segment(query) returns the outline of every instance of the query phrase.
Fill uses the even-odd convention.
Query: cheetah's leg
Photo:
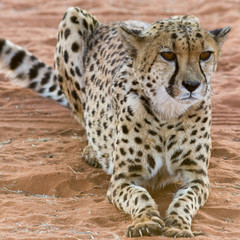
[[[208,177],[205,172],[199,174],[185,170],[183,174],[185,177],[185,182],[181,188],[177,192],[173,200],[168,209],[165,224],[166,227],[164,228],[163,235],[170,237],[191,237],[199,235],[203,235],[203,233],[191,232],[191,225],[192,219],[200,207],[203,206],[207,199],[209,194],[209,181]]]
[[[139,133],[131,132],[130,129],[134,129],[135,122],[133,121],[126,126],[124,122],[118,126],[118,134],[113,154],[114,171],[109,184],[108,195],[110,202],[119,209],[131,215],[133,221],[127,230],[127,236],[131,237],[148,236],[161,235],[162,229],[164,227],[164,223],[161,218],[156,204],[151,196],[145,188],[138,185],[145,179],[149,179],[151,175],[147,169],[150,169],[149,162],[151,162],[152,169],[156,171],[161,167],[160,159],[157,165],[149,151],[142,151],[141,138],[137,137]],[[152,136],[145,136],[145,142],[153,142],[155,147],[155,143]],[[128,149],[132,154],[136,154],[136,158],[132,159],[127,153]],[[152,147],[152,153],[155,153],[160,149]],[[146,125],[143,131],[149,132]],[[123,139],[128,136],[127,142]],[[134,149],[130,147],[128,146],[134,146]],[[141,109],[141,105],[137,110]],[[139,144],[135,144],[137,140]]]
[[[59,84],[62,90],[66,96],[70,104],[74,114],[80,123],[84,124],[83,115],[85,100],[85,88],[84,65],[84,61],[87,45],[88,40],[94,32],[100,23],[91,15],[84,10],[74,7],[70,7],[64,15],[62,20],[59,25],[58,34],[58,42],[56,47],[55,56],[55,60],[54,65],[58,78]]]
[[[133,222],[127,229],[127,236],[132,237],[148,236],[161,235],[162,229],[165,223],[161,220],[159,212],[156,204],[150,195],[145,188],[139,186],[132,181],[124,179],[124,172],[119,174],[115,174],[112,176],[108,191],[108,197],[111,202],[119,209],[131,215]]]

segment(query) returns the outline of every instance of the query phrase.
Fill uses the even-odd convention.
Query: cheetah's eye
[[[210,51],[205,51],[207,52],[202,52],[199,57],[199,58],[201,61],[205,61],[209,60],[212,55],[212,52]]]
[[[176,59],[176,55],[172,52],[161,52],[160,54],[163,58],[164,59],[167,61],[174,61]]]

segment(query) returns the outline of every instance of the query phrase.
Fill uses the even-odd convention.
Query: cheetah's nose
[[[191,93],[197,89],[200,84],[201,83],[197,81],[193,81],[187,80],[188,81],[183,81],[182,84],[187,90]]]

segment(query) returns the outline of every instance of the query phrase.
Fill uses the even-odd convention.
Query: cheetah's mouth
[[[184,101],[184,102],[187,101],[194,101],[199,100],[200,97],[199,94],[195,93],[185,93],[183,94],[177,98],[177,100]]]
[[[151,98],[151,102],[153,111],[159,119],[166,121],[177,118],[181,115],[185,113],[191,105],[192,105],[200,98],[199,94],[195,95],[195,94],[182,93],[181,95],[174,98],[169,94],[164,86],[160,86],[162,87],[158,88],[157,93],[155,97]]]

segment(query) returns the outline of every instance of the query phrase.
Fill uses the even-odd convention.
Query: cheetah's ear
[[[209,31],[210,35],[213,37],[217,44],[218,44],[218,45],[220,49],[226,39],[227,36],[231,29],[231,27],[229,26],[224,27],[226,28],[220,29],[214,29],[216,30]]]
[[[136,58],[138,53],[138,48],[139,50],[142,46],[144,39],[144,37],[141,30],[128,28],[126,24],[120,24],[118,28],[118,33],[121,40],[124,46],[128,53],[131,57]]]

